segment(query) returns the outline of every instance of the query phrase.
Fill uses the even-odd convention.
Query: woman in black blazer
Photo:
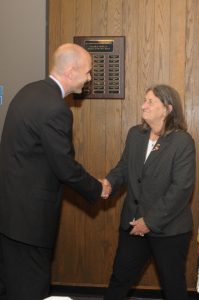
[[[189,204],[195,177],[195,147],[193,139],[187,131],[179,95],[175,89],[166,85],[157,85],[149,88],[142,106],[142,124],[131,128],[128,134],[124,151],[120,160],[103,181],[109,195],[111,189],[113,194],[123,185],[127,185],[127,194],[122,211],[120,228],[119,241],[109,286],[104,300],[120,300],[124,298],[131,286],[135,286],[145,266],[152,256],[154,259],[163,291],[164,299],[169,300],[187,300],[185,272],[185,267],[188,248],[192,227],[192,216]]]

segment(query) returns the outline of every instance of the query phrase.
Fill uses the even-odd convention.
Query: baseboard
[[[103,296],[105,292],[106,288],[98,287],[88,287],[72,286],[52,285],[51,288],[51,294],[53,295],[62,296],[66,296],[66,295],[70,296],[74,295],[89,296]],[[146,298],[161,299],[162,295],[161,290],[159,290],[133,289],[129,291],[128,296],[131,297]],[[189,291],[190,300],[199,299],[198,296],[199,296],[197,292]]]

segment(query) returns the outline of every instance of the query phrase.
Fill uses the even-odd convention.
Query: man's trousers
[[[42,300],[48,296],[50,281],[50,265],[52,253],[52,249],[42,248],[29,245],[13,240],[1,234],[0,235],[0,300]]]

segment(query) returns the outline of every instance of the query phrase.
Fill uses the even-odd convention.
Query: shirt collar
[[[63,99],[65,96],[65,92],[63,87],[59,81],[52,75],[49,75],[50,78],[57,83],[57,84],[60,88]]]

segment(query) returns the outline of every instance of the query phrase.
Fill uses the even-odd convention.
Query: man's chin
[[[77,94],[81,94],[82,92],[82,88],[75,90],[76,95]]]

